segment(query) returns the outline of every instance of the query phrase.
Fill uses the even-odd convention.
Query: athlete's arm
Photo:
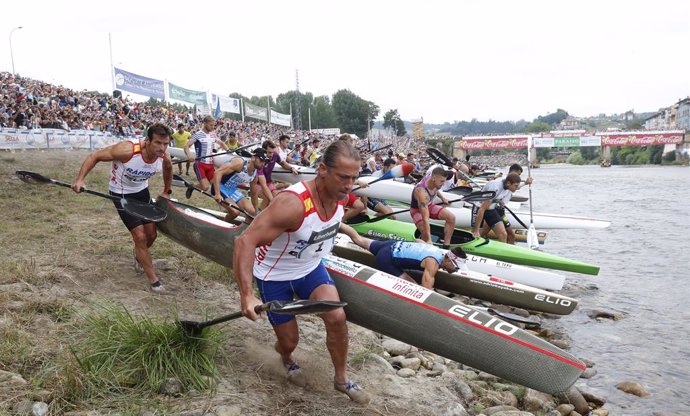
[[[424,288],[433,289],[435,281],[435,276],[439,269],[439,265],[437,261],[432,257],[427,257],[420,264],[424,269],[421,283]]]
[[[256,248],[272,242],[281,234],[287,230],[297,228],[302,220],[304,213],[304,208],[301,200],[294,193],[284,192],[275,197],[279,203],[269,205],[262,215],[257,216],[248,228],[235,240],[233,252],[233,268],[240,291],[242,313],[251,320],[255,320],[260,317],[254,310],[255,306],[262,304],[254,295],[253,284],[253,266],[255,259],[255,252]]]
[[[169,197],[169,191],[171,191],[172,178],[173,174],[173,166],[171,161],[167,154],[163,157],[163,164],[162,169],[164,187],[163,185],[163,191],[161,195],[163,197]]]
[[[344,223],[340,223],[340,232],[346,235],[356,244],[362,248],[368,250],[372,240],[368,238],[361,236],[351,227]]]
[[[216,143],[222,148],[226,151],[228,151],[228,145],[227,147],[226,143],[219,139],[216,139]]]
[[[241,170],[243,163],[243,159],[234,159],[229,163],[227,163],[219,168],[215,170],[213,181],[215,192],[214,197],[217,202],[221,203],[222,197],[220,191],[220,182],[223,176],[228,175],[234,172],[238,172]]]
[[[265,176],[263,175],[258,175],[258,183],[263,193],[264,197],[264,198],[268,199],[269,203],[272,202],[273,198],[273,194],[272,193],[268,187]]]
[[[424,234],[428,239],[424,241],[431,244],[430,222],[430,218],[428,206],[429,202],[428,196],[424,189],[420,187],[415,187],[414,191],[417,202],[420,212],[422,215],[422,230]]]
[[[194,142],[196,141],[193,136],[191,136],[186,143],[184,149],[184,151],[188,161],[193,161],[193,159],[189,150],[189,149]]]
[[[76,178],[71,187],[73,191],[79,193],[84,186],[84,182],[85,178],[98,162],[117,161],[126,161],[133,155],[134,144],[129,141],[123,141],[116,144],[94,152],[89,155],[84,161]]]
[[[488,208],[491,203],[491,200],[485,200],[481,205],[477,213],[476,220],[473,231],[473,235],[476,237],[479,237],[479,229],[481,228],[482,220],[483,222],[485,212]]]

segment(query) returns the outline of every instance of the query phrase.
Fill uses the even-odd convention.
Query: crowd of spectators
[[[0,72],[0,127],[24,129],[53,128],[66,130],[81,129],[108,132],[119,137],[136,137],[142,135],[147,125],[156,122],[162,122],[175,129],[181,122],[187,130],[194,131],[200,128],[203,115],[187,110],[179,111],[170,106],[159,107],[133,101],[127,96],[114,97],[109,94],[75,90],[19,76],[14,76],[7,72]],[[281,134],[287,134],[298,140],[314,137],[326,138],[319,134],[295,130],[278,125],[256,122],[219,119],[215,132],[222,138],[232,131],[236,133],[240,143],[263,138],[276,138]]]
[[[186,130],[193,132],[200,128],[204,114],[198,114],[190,110],[180,110],[170,106],[155,106],[133,101],[127,96],[117,96],[97,92],[79,91],[0,71],[0,127],[23,129],[53,128],[67,130],[79,129],[108,132],[118,137],[137,137],[144,134],[146,126],[154,122],[163,122],[175,130],[179,124],[184,124]],[[262,122],[241,121],[222,118],[217,121],[215,131],[222,140],[231,132],[235,132],[240,145],[266,139],[276,140],[281,134],[287,134],[296,142],[319,140],[322,148],[326,146],[337,136],[325,136],[321,134]],[[382,157],[402,158],[425,162],[426,139],[422,138],[387,136],[375,136],[369,140],[359,139],[354,142],[356,146],[362,148],[386,148],[381,153]],[[516,155],[477,156],[473,161],[479,164],[493,166],[509,165],[519,159]]]

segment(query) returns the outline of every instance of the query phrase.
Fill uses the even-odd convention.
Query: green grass
[[[219,331],[212,329],[204,331],[203,336],[198,338],[189,337],[173,322],[165,322],[160,319],[146,316],[134,316],[125,309],[111,305],[104,305],[95,312],[84,317],[79,335],[70,349],[72,358],[62,373],[66,375],[63,385],[64,399],[90,400],[96,398],[104,399],[112,396],[133,395],[137,397],[157,393],[166,378],[176,378],[185,389],[204,390],[210,388],[219,376],[214,360],[224,338]]]

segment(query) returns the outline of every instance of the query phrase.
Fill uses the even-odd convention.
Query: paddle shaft
[[[203,159],[216,156],[235,153],[241,150],[245,149],[254,145],[260,144],[260,142],[255,142],[237,148],[237,149],[230,150],[225,152],[217,153],[208,156],[204,156],[198,157],[190,161],[191,160],[184,160],[173,162],[173,164],[180,164],[186,162],[195,162],[200,160]]]
[[[400,213],[409,212],[412,208],[407,209],[389,213],[384,215],[375,217],[368,220],[365,222],[376,222]],[[482,196],[476,194],[477,198],[471,198],[472,194],[456,199],[448,201],[448,205],[456,202],[465,201],[469,202],[473,200],[479,200],[478,198]],[[490,193],[492,195],[487,198],[492,198],[495,196],[495,192],[491,191],[486,193],[487,197]]]
[[[215,200],[215,197],[211,194],[195,186],[180,176],[175,174],[173,177],[174,180],[178,180],[182,182],[189,188],[191,188]],[[224,200],[221,200],[220,203],[221,204],[237,210],[249,218],[254,219],[254,217],[238,206],[234,204],[231,204]]]
[[[119,201],[125,198],[112,195],[88,189],[81,187],[80,192],[86,193],[98,196],[115,201]],[[72,188],[71,184],[69,184],[59,181],[50,178],[50,183],[68,188]]]

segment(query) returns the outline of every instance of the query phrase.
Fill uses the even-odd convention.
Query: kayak
[[[609,227],[611,222],[595,218],[533,212],[534,226],[539,229],[600,229]],[[355,191],[357,195],[395,201],[401,201],[409,204],[411,199],[413,185],[394,181],[380,181],[366,188],[362,188]],[[455,214],[457,227],[471,227],[471,205],[459,201],[451,204],[447,209]],[[525,225],[530,223],[530,212],[515,212]],[[442,192],[443,196],[449,201],[455,200],[461,196],[446,192]],[[524,228],[516,221],[508,214],[513,228]],[[359,179],[370,182],[377,178],[369,177],[363,177]]]
[[[470,297],[541,312],[563,315],[570,314],[579,303],[576,299],[555,293],[542,290],[502,278],[473,271],[450,273],[439,270],[436,275],[434,287],[443,290]],[[345,234],[339,234],[334,245],[333,253],[340,257],[366,265],[370,267],[377,268],[375,256],[355,244]],[[422,272],[405,271],[417,280],[421,279]]]
[[[277,165],[271,177],[275,180],[287,182],[293,184],[302,181],[307,181],[314,178],[315,169],[297,165],[289,165],[296,169],[299,173],[298,175],[294,175],[290,172],[285,172],[281,166]],[[212,156],[215,168],[218,168],[229,162],[231,159],[239,156],[235,154],[223,154],[216,156]],[[169,155],[183,161],[187,159],[183,148],[169,147],[165,150]],[[195,151],[190,148],[190,154],[194,159],[196,156]]]
[[[515,235],[515,243],[527,243],[527,239],[528,229],[514,229]],[[540,245],[544,245],[548,236],[548,232],[544,231],[537,230],[538,241]],[[498,239],[492,229],[487,236],[492,239]],[[442,224],[442,221],[437,223]]]
[[[570,354],[510,323],[442,295],[357,263],[329,255],[323,261],[339,292],[341,299],[349,304],[345,308],[347,319],[353,323],[425,350],[533,389],[552,394],[564,393],[574,384],[585,369],[584,363]],[[230,268],[234,238],[246,229],[245,225],[235,226],[218,220],[211,215],[194,207],[161,197],[156,203],[169,214],[166,220],[157,224],[161,232],[193,251]]]
[[[519,283],[541,289],[556,291],[561,290],[565,281],[565,276],[551,271],[540,269],[536,269],[515,264],[470,254],[467,259],[467,264],[470,270],[485,274],[492,276],[498,276]],[[220,211],[203,208],[198,208],[221,219],[225,217],[225,213]],[[345,238],[349,240],[347,236],[339,234],[337,238]],[[242,216],[235,219],[241,221]]]
[[[469,232],[456,229],[453,234],[450,246],[460,246],[467,254],[473,254],[517,264],[595,275],[599,273],[599,267],[589,264],[539,251],[516,246],[485,238],[476,238]],[[419,236],[419,232],[414,224],[388,219],[371,222],[365,222],[372,217],[361,215],[351,219],[348,224],[361,235],[380,240],[391,239],[403,241],[415,241]],[[443,242],[444,230],[442,225],[430,224],[431,238],[435,245],[441,246]]]
[[[357,263],[329,255],[324,260],[324,264],[335,282],[342,300],[349,302],[345,308],[347,319],[351,322],[382,334],[499,377],[548,394],[557,394],[567,390],[574,383],[585,368],[584,364],[578,359],[547,342],[511,324],[430,290]]]

